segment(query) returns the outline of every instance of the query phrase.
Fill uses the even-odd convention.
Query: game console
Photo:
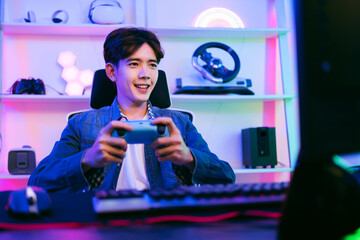
[[[116,129],[112,132],[112,136],[115,137],[119,137],[123,138],[130,144],[147,144],[151,143],[155,140],[160,137],[168,137],[169,133],[166,125],[162,124],[154,124],[149,120],[139,120],[135,121],[128,121],[125,123],[133,127],[133,130],[129,131],[126,130],[121,128],[117,129]]]

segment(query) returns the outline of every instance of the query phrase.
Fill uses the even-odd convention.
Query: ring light
[[[240,28],[244,28],[244,24],[240,17],[235,13],[225,8],[213,7],[215,8],[210,8],[204,11],[197,17],[195,22],[194,25],[196,27],[223,27]]]

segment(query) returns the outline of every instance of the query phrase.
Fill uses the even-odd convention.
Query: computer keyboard
[[[172,190],[161,189],[145,190],[141,191],[133,190],[109,191],[97,191],[92,199],[94,211],[99,214],[125,212],[134,212],[156,210],[182,210],[187,209],[194,210],[204,208],[212,208],[253,209],[275,206],[279,206],[285,198],[285,194],[289,184],[288,182],[277,182],[275,183],[257,183],[235,184],[224,184],[193,186],[181,186]]]

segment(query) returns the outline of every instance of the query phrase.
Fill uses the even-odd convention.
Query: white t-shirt
[[[117,183],[116,190],[135,189],[140,190],[149,189],[150,185],[148,179],[145,166],[145,161],[144,144],[128,144],[128,146],[125,157],[123,160],[120,172]],[[143,118],[148,120],[148,114]]]
[[[127,149],[125,158],[123,160],[117,184],[116,190],[133,189],[142,190],[150,188],[150,185],[147,177],[145,165],[144,144],[129,144]]]

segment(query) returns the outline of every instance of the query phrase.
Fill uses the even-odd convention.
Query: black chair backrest
[[[102,108],[102,107],[111,105],[114,99],[117,94],[116,86],[114,82],[109,79],[106,74],[105,69],[100,69],[95,72],[93,82],[91,94],[90,103],[91,108],[96,109]],[[158,80],[150,96],[149,100],[151,101],[152,105],[161,108],[169,108],[171,105],[170,95],[169,91],[165,71],[159,70]]]

